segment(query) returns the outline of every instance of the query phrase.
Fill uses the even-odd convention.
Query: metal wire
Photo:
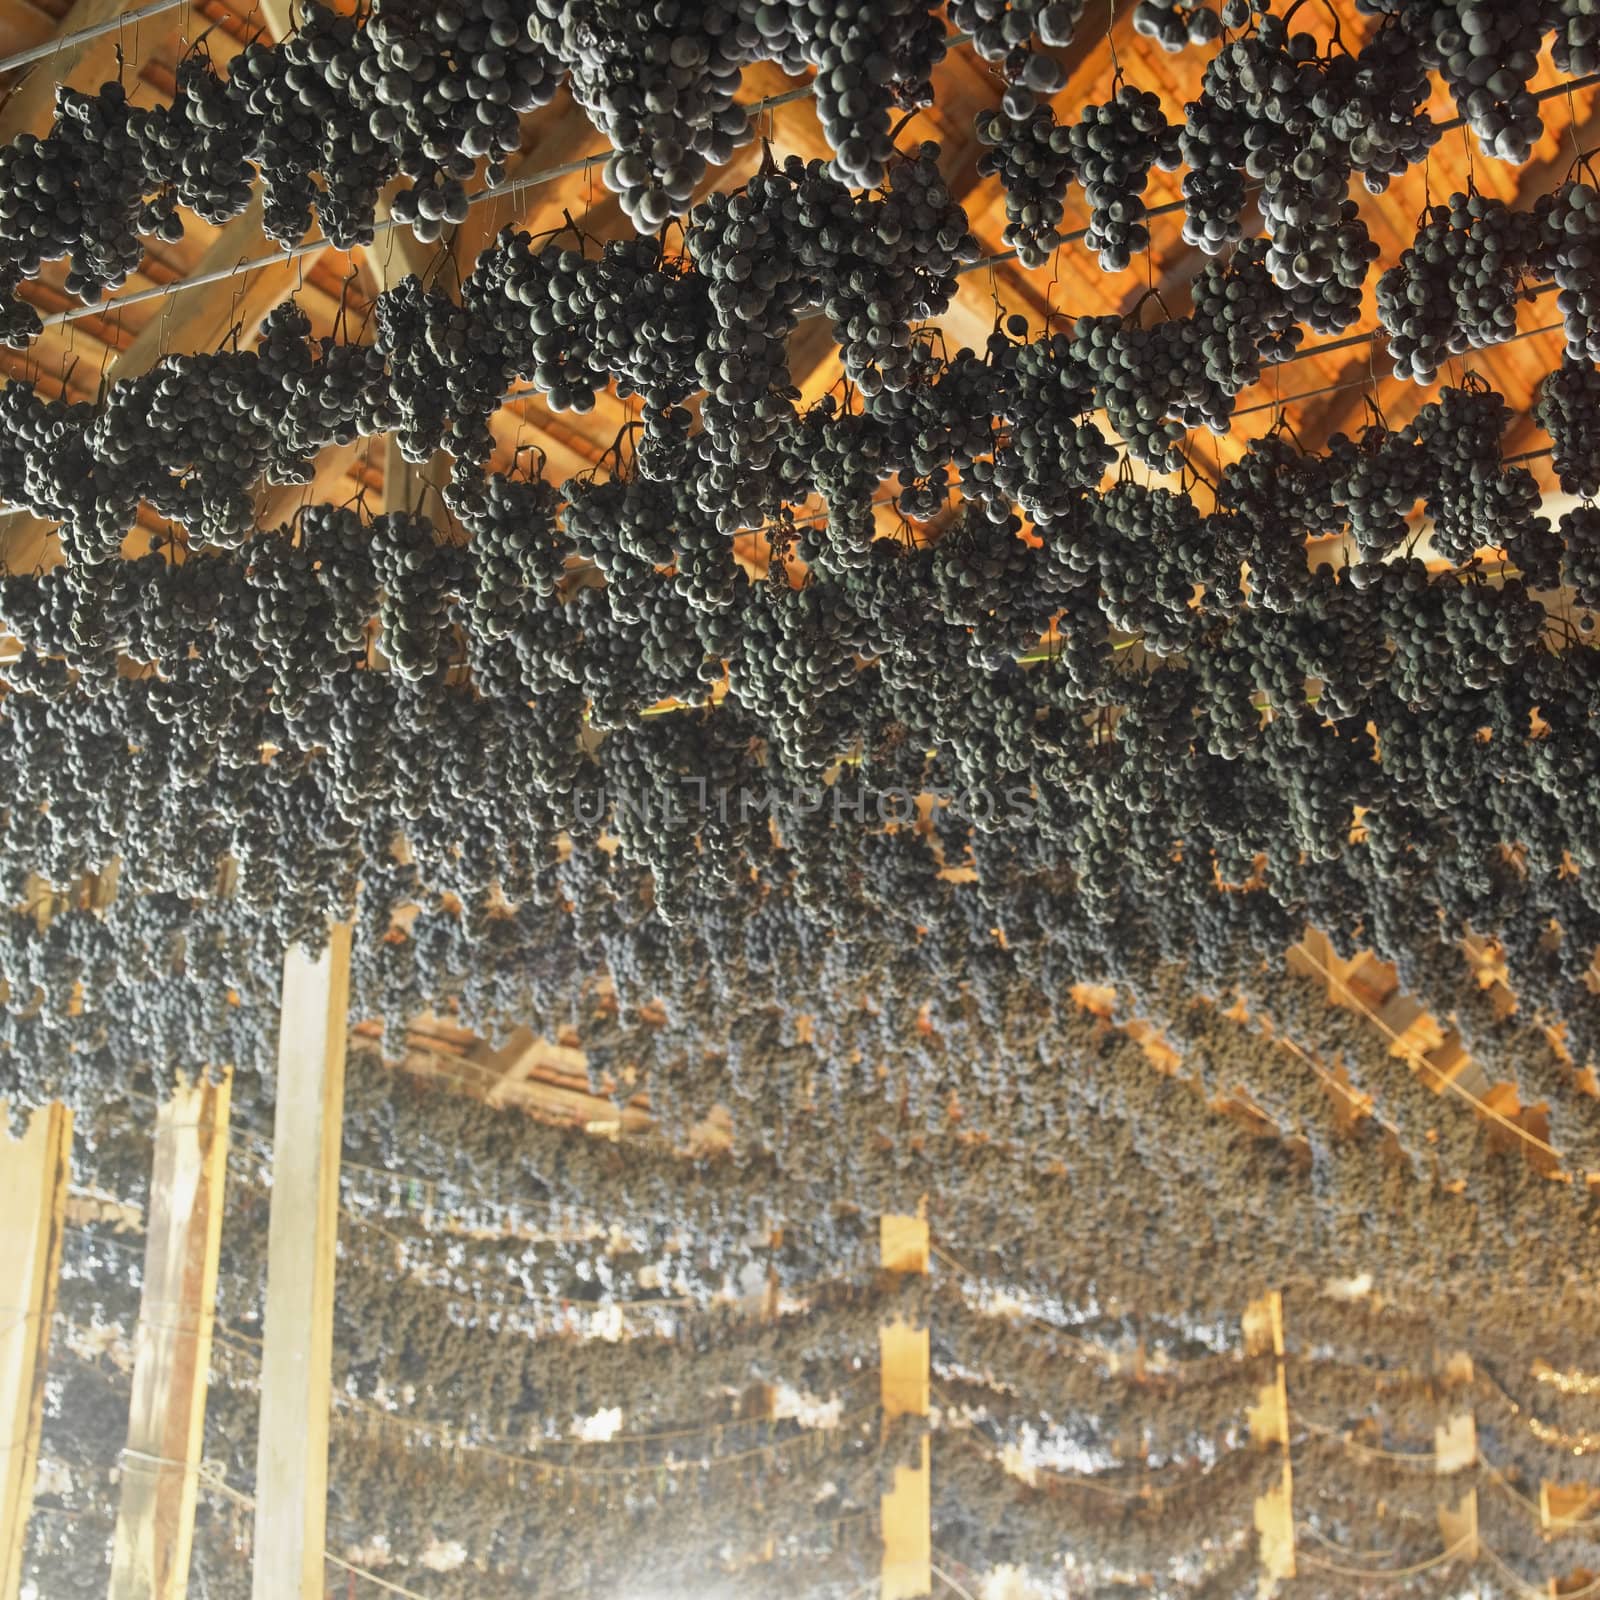
[[[1299,1559],[1307,1565],[1343,1576],[1358,1578],[1381,1585],[1399,1582],[1450,1562],[1459,1554],[1464,1552],[1475,1542],[1475,1535],[1469,1533],[1428,1560],[1398,1568],[1363,1568],[1349,1567],[1307,1554],[1301,1554]]]
[[[51,58],[71,46],[116,32],[127,26],[174,9],[192,4],[192,0],[152,0],[149,4],[100,23],[56,36],[41,44],[15,53],[0,60],[0,73],[4,73]]]

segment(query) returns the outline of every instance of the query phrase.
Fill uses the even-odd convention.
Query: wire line
[[[156,15],[191,4],[193,0],[151,0],[148,4],[100,23],[53,36],[42,44],[22,50],[0,60],[0,73],[6,73],[58,55],[68,47],[116,32],[130,24],[136,24]]]
[[[1471,1546],[1474,1541],[1473,1534],[1466,1534],[1437,1555],[1419,1563],[1397,1568],[1366,1568],[1348,1567],[1307,1554],[1297,1557],[1304,1563],[1343,1576],[1359,1578],[1384,1584],[1398,1582],[1447,1563]]]

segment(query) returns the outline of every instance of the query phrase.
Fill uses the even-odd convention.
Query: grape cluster
[[[1596,244],[1600,239],[1600,191],[1592,184],[1580,179],[1566,181],[1539,208],[1545,231],[1545,263],[1558,288],[1557,302],[1565,323],[1568,356],[1574,360],[1592,361],[1600,357],[1600,265],[1596,259]]]
[[[20,279],[37,276],[43,261],[68,256],[67,292],[87,301],[99,301],[107,288],[119,286],[142,260],[139,227],[148,220],[155,232],[162,222],[144,215],[141,150],[132,128],[136,115],[120,82],[111,82],[93,96],[63,87],[57,91],[57,116],[51,131],[43,140],[26,132],[0,151],[0,286],[10,292]],[[37,331],[37,318],[18,313],[19,331]]]
[[[1320,331],[1339,332],[1358,316],[1362,286],[1377,251],[1348,192],[1352,176],[1360,171],[1369,189],[1379,192],[1397,172],[1424,158],[1439,132],[1423,110],[1430,88],[1399,30],[1378,30],[1356,54],[1320,55],[1310,34],[1288,32],[1283,20],[1267,15],[1253,34],[1223,46],[1207,68],[1200,99],[1188,105],[1181,140],[1187,174],[1185,239],[1212,254],[1240,239],[1246,177],[1258,180],[1270,271],[1298,318]]]
[[[1345,510],[1351,534],[1366,564],[1387,555],[1408,537],[1408,517],[1426,488],[1427,457],[1414,436],[1407,431],[1393,432],[1379,422],[1367,427],[1356,440],[1337,433],[1329,441],[1330,492],[1334,502]],[[1366,582],[1367,575],[1357,569],[1358,581]]]
[[[447,572],[429,520],[412,512],[396,511],[378,517],[372,522],[369,548],[374,576],[380,588],[378,641],[393,670],[406,680],[423,679],[443,669],[448,658]]]
[[[1556,26],[1556,9],[1537,0],[1520,0],[1503,6],[1481,0],[1444,0],[1440,3],[1415,4],[1410,0],[1357,0],[1363,13],[1396,16],[1423,64],[1440,74],[1460,112],[1488,155],[1515,164],[1526,163],[1544,128],[1538,106],[1527,86],[1536,74],[1544,34]]]
[[[1396,266],[1382,274],[1377,285],[1377,308],[1397,376],[1431,384],[1447,358],[1504,341],[1516,331],[1516,314],[1528,277],[1542,265],[1541,231],[1533,214],[1513,210],[1503,202],[1474,192],[1452,194],[1447,203],[1427,210],[1414,244],[1403,252]]]
[[[1600,493],[1600,371],[1593,363],[1565,358],[1541,383],[1533,417],[1553,443],[1552,462],[1563,490],[1590,498]]]
[[[760,449],[787,416],[781,392],[788,387],[788,340],[797,323],[797,308],[810,296],[816,262],[805,237],[848,201],[819,167],[810,170],[792,157],[781,171],[759,173],[746,189],[730,196],[713,195],[694,211],[688,242],[694,266],[705,282],[714,324],[697,356],[697,372],[706,395],[702,410],[705,444],[723,464],[761,466]]]
[[[993,487],[1035,522],[1064,520],[1097,488],[1115,460],[1114,452],[1091,416],[1094,395],[1083,368],[1074,358],[1070,337],[1058,333],[1017,346],[1008,363],[999,407],[1010,430],[1005,442],[994,450]]]
[[[644,12],[613,0],[536,0],[528,31],[550,59],[568,67],[571,92],[613,147],[604,167],[604,179],[641,232],[654,232],[671,216],[685,213],[708,164],[722,166],[751,135],[749,116],[735,101],[744,67],[756,60],[754,45],[759,38],[743,8],[719,5],[700,10],[671,1]]]
[[[1071,129],[1059,125],[1048,105],[1036,107],[1016,118],[1003,108],[978,113],[975,125],[976,136],[985,149],[978,162],[979,175],[998,178],[1005,197],[1006,221],[1002,239],[1024,267],[1041,268],[1060,245],[1065,196],[1076,171],[1070,152]]]
[[[1010,84],[1034,93],[1054,93],[1065,85],[1060,65],[1038,47],[1065,49],[1071,45],[1086,8],[1087,0],[950,0],[947,13],[954,28],[972,35],[974,49],[984,60],[998,65]]]
[[[323,680],[333,675],[342,663],[365,649],[367,624],[378,598],[378,581],[365,528],[356,513],[313,504],[300,514],[297,528],[260,535],[243,549],[244,575],[254,607],[254,640],[272,675],[272,692],[278,705],[288,712],[303,708]]]
[[[1165,50],[1175,53],[1190,45],[1203,46],[1217,42],[1224,24],[1218,12],[1202,5],[1190,5],[1184,0],[1140,0],[1133,13],[1133,27],[1137,33],[1156,40]]]
[[[767,8],[763,14],[779,13],[779,33],[766,41],[778,63],[795,72],[803,62],[814,68],[818,119],[834,152],[833,166],[839,179],[854,187],[875,188],[883,183],[892,161],[891,118],[896,113],[933,103],[932,73],[946,52],[946,30],[931,0],[823,0],[803,7]]]
[[[1563,548],[1561,581],[1572,588],[1577,603],[1591,610],[1600,609],[1600,510],[1585,503],[1572,508],[1561,516],[1559,527]]]
[[[937,167],[939,146],[924,141],[914,158],[897,160],[890,168],[885,193],[850,208],[839,235],[821,237],[823,306],[830,318],[846,373],[867,396],[904,384],[910,366],[911,322],[942,314],[954,296],[956,267],[976,260],[980,251],[961,207],[956,203]]]
[[[1532,475],[1525,467],[1500,468],[1501,442],[1511,417],[1504,400],[1479,380],[1463,387],[1444,387],[1439,400],[1423,406],[1405,431],[1426,459],[1427,482],[1424,506],[1432,520],[1431,539],[1435,547],[1454,564],[1464,562],[1481,546],[1515,551],[1530,541],[1541,493]]]
[[[1190,366],[1182,322],[1164,321],[1147,328],[1116,317],[1083,317],[1075,323],[1071,352],[1074,361],[1091,377],[1096,398],[1136,459],[1160,470],[1178,470],[1182,463],[1180,444],[1185,431],[1181,423],[1167,417],[1171,397],[1185,392]]]
[[[1172,171],[1180,160],[1179,129],[1168,123],[1157,95],[1123,83],[1109,102],[1086,107],[1077,123],[1068,129],[1066,154],[1091,210],[1086,242],[1097,253],[1103,270],[1113,272],[1127,269],[1133,255],[1148,250],[1149,238],[1143,194],[1152,166]]]

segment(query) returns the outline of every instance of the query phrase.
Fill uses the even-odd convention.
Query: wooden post
[[[919,1467],[896,1466],[893,1488],[881,1497],[883,1552],[880,1600],[909,1600],[932,1593],[930,1443],[925,1436],[921,1442],[921,1458]],[[930,1337],[928,1328],[915,1329],[898,1320],[880,1327],[881,1401],[886,1422],[902,1415],[928,1416],[930,1403]],[[889,1272],[928,1272],[929,1238],[925,1214],[916,1216],[885,1216],[880,1219],[880,1262]]]
[[[1247,1355],[1260,1355],[1271,1349],[1276,1358],[1275,1381],[1263,1387],[1257,1406],[1250,1413],[1251,1432],[1256,1444],[1281,1446],[1283,1457],[1282,1481],[1255,1502],[1254,1522],[1258,1533],[1264,1592],[1269,1592],[1278,1580],[1296,1576],[1289,1422],[1281,1291],[1272,1291],[1247,1307],[1241,1322]]]
[[[59,1103],[35,1111],[21,1140],[9,1137],[6,1105],[0,1101],[0,1283],[4,1289],[0,1320],[0,1600],[16,1600],[20,1592],[26,1530],[32,1504],[43,1409],[43,1394],[52,1321],[55,1308],[67,1195],[72,1113]]]
[[[1435,1428],[1435,1468],[1437,1476],[1444,1477],[1472,1468],[1478,1461],[1474,1408],[1469,1404],[1474,1373],[1471,1355],[1457,1351],[1444,1363],[1443,1374],[1447,1381],[1462,1386],[1469,1399],[1468,1407]],[[1441,1505],[1438,1514],[1439,1527],[1446,1550],[1460,1546],[1459,1558],[1469,1563],[1476,1561],[1479,1555],[1477,1489],[1471,1485],[1453,1505]]]
[[[110,1600],[183,1600],[187,1585],[202,1450],[224,1198],[231,1077],[215,1084],[179,1085],[158,1114],[139,1322],[136,1332],[130,1415],[113,1552]]]
[[[339,1209],[339,1169],[349,995],[350,927],[335,925],[326,950],[314,961],[294,947],[285,956],[277,1071],[273,1172],[256,1483],[253,1600],[323,1600],[323,1585],[336,1241]]]
[[[1548,1534],[1558,1534],[1578,1523],[1590,1520],[1600,1506],[1600,1491],[1589,1485],[1566,1485],[1546,1479],[1541,1481],[1539,1502],[1541,1529]]]

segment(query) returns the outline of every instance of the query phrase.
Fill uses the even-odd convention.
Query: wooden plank
[[[217,350],[237,324],[241,346],[253,338],[263,319],[293,292],[301,266],[286,259],[282,263],[167,297],[109,369],[113,381],[139,376],[155,366],[164,352],[199,353]],[[244,213],[226,223],[186,276],[194,277],[235,267],[266,252],[262,234],[262,201],[257,190]]]
[[[277,42],[286,39],[294,30],[295,7],[292,0],[256,0],[261,19],[272,39]]]
[[[4,516],[0,523],[0,569],[10,573],[27,573],[55,565],[50,546],[56,524],[32,516],[20,510]]]
[[[880,1218],[880,1263],[886,1271],[927,1273],[930,1247],[927,1222],[923,1216],[888,1215]]]
[[[1472,1396],[1474,1369],[1470,1353],[1457,1351],[1440,1363],[1440,1376],[1450,1387],[1461,1389],[1464,1408],[1436,1426],[1434,1444],[1435,1474],[1442,1478],[1469,1471],[1479,1461]],[[1475,1486],[1469,1486],[1457,1501],[1440,1505],[1437,1516],[1444,1548],[1456,1551],[1456,1559],[1473,1563],[1479,1555],[1477,1494]]]
[[[329,445],[321,451],[314,462],[312,481],[308,484],[266,485],[261,491],[257,521],[261,528],[271,528],[288,521],[301,505],[324,501],[343,501],[346,497],[341,488],[363,455],[375,446],[373,440],[359,437],[347,443]]]
[[[1241,1319],[1242,1335],[1247,1357],[1261,1355],[1270,1351],[1280,1358],[1284,1353],[1281,1302],[1281,1293],[1272,1291],[1247,1305]]]
[[[1478,1524],[1477,1490],[1470,1487],[1454,1506],[1441,1506],[1438,1515],[1438,1523],[1445,1548],[1454,1552],[1455,1559],[1469,1563],[1475,1562],[1480,1554]]]
[[[1281,1291],[1273,1290],[1247,1306],[1241,1319],[1246,1355],[1261,1355],[1270,1350],[1276,1358],[1275,1380],[1265,1387],[1249,1415],[1252,1437],[1257,1443],[1282,1449],[1282,1479],[1255,1502],[1254,1517],[1264,1590],[1268,1590],[1280,1580],[1296,1576],[1292,1475],[1282,1300]]]
[[[138,1233],[143,1231],[143,1211],[138,1205],[90,1191],[80,1191],[69,1188],[65,1217],[68,1226],[85,1227],[108,1227],[115,1233]]]
[[[1578,1523],[1589,1521],[1600,1506],[1600,1488],[1584,1484],[1565,1485],[1549,1480],[1541,1482],[1540,1497],[1541,1528],[1549,1533],[1559,1533]]]
[[[215,1084],[179,1085],[158,1114],[140,1316],[136,1334],[128,1438],[123,1460],[119,1512],[113,1548],[110,1600],[181,1600],[186,1593],[203,1439],[226,1174],[231,1076]]]
[[[1435,1470],[1438,1475],[1450,1475],[1472,1466],[1477,1461],[1477,1449],[1474,1412],[1469,1410],[1453,1416],[1435,1427]]]
[[[1379,1007],[1368,1007],[1380,1025],[1394,1035],[1394,1049],[1410,1051],[1414,1047],[1406,1037],[1419,1022],[1426,1021],[1425,1008],[1413,997],[1398,989]],[[1437,1040],[1433,1045],[1423,1046],[1424,1049],[1437,1047]]]
[[[335,925],[323,955],[313,961],[295,946],[285,956],[277,1072],[273,1172],[256,1483],[253,1600],[323,1600],[335,1264],[339,1208],[339,1171],[349,999],[351,931],[348,925]]]
[[[20,1593],[26,1531],[33,1500],[50,1335],[56,1300],[68,1183],[72,1113],[57,1103],[35,1110],[21,1139],[10,1137],[6,1105],[0,1103],[0,1283],[5,1286],[6,1309],[0,1312],[0,1600],[16,1600]]]
[[[550,1041],[524,1027],[518,1027],[498,1051],[482,1044],[469,1051],[467,1059],[481,1064],[493,1080],[487,1095],[490,1104],[498,1104],[538,1068],[571,1076],[587,1085],[587,1057],[582,1050]]]
[[[911,1600],[932,1593],[930,1440],[922,1438],[919,1466],[896,1466],[893,1486],[880,1500],[883,1547],[880,1600]],[[880,1327],[880,1393],[886,1422],[902,1415],[928,1416],[930,1400],[930,1337],[928,1328],[915,1329],[898,1321]],[[928,1229],[925,1212],[915,1216],[895,1215],[880,1217],[880,1262],[887,1271],[927,1273],[929,1250]]]

